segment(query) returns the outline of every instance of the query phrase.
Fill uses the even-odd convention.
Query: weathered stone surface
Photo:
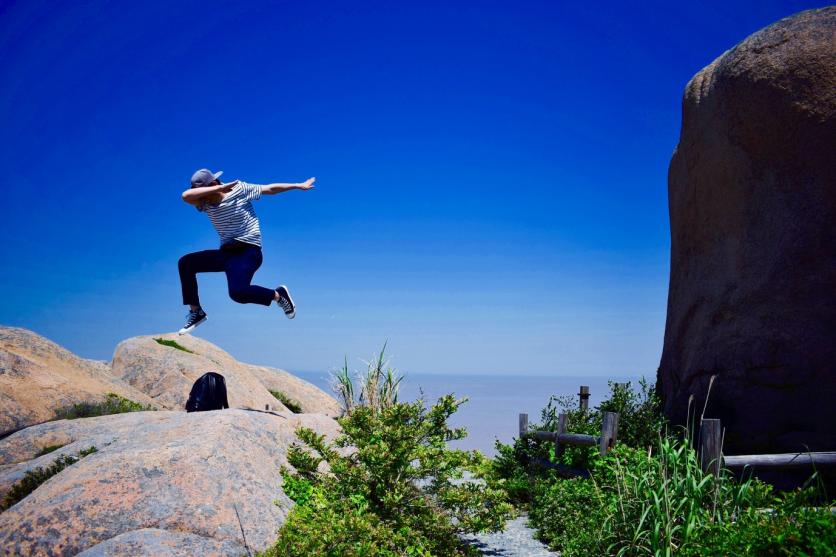
[[[264,409],[267,404],[272,408],[284,410],[285,406],[269,393],[268,389],[283,391],[299,402],[305,413],[321,413],[332,416],[339,415],[339,405],[335,399],[313,385],[282,370],[241,363],[215,345],[197,337],[171,334],[132,337],[119,344],[115,351],[111,368],[113,374],[148,395],[165,408],[174,409],[184,408],[190,390],[195,380],[208,371],[215,371],[225,376],[230,406]],[[194,353],[192,354],[155,342],[155,338],[173,340]]]
[[[51,419],[58,408],[81,402],[103,400],[106,393],[112,392],[137,402],[157,406],[152,399],[111,374],[107,363],[82,359],[53,342],[26,329],[0,326],[0,435],[30,425]]]
[[[668,416],[683,424],[690,395],[701,412],[711,375],[717,375],[705,415],[723,419],[727,454],[836,449],[836,369],[836,109],[836,6],[799,13],[753,34],[698,73],[689,83],[684,94],[682,136],[669,168],[669,197],[672,241],[670,286],[664,348],[657,382]]]
[[[10,555],[74,555],[91,548],[91,555],[229,555],[243,546],[242,527],[250,549],[261,550],[272,543],[292,504],[281,490],[280,467],[286,464],[286,449],[295,439],[294,430],[301,424],[332,437],[339,429],[334,419],[318,414],[274,413],[235,409],[191,414],[169,411],[131,413],[76,420],[51,422],[27,428],[0,441],[0,495],[28,469],[47,464],[61,454],[74,454],[92,445],[99,449],[43,484],[30,495],[0,515],[0,546]],[[30,461],[46,439],[70,443],[57,451]]]
[[[80,557],[100,557],[139,556],[144,555],[158,557],[240,557],[247,554],[246,548],[243,544],[234,542],[230,540],[216,540],[196,535],[155,529],[142,529],[123,534],[99,544],[77,555]]]

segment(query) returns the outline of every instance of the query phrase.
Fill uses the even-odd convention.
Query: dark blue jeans
[[[274,290],[250,284],[253,276],[262,263],[262,250],[257,246],[240,242],[233,242],[218,249],[191,253],[181,257],[178,264],[184,304],[199,306],[198,288],[196,274],[206,272],[226,272],[230,299],[240,303],[253,303],[268,306],[274,299]]]

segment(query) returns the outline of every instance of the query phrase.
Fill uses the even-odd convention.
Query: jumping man
[[[226,272],[230,299],[240,303],[253,303],[269,306],[274,300],[289,319],[295,318],[295,305],[285,284],[272,289],[250,284],[253,276],[262,263],[261,236],[259,222],[251,202],[260,199],[262,195],[272,195],[295,189],[308,190],[314,187],[315,178],[310,178],[302,183],[277,183],[266,185],[249,184],[239,180],[223,184],[219,179],[222,172],[213,173],[205,168],[194,173],[191,179],[191,188],[183,192],[182,197],[184,201],[196,207],[198,211],[205,212],[220,236],[220,249],[200,251],[182,256],[179,261],[179,270],[184,304],[190,307],[185,326],[179,331],[180,335],[189,333],[206,320],[207,316],[199,302],[196,274],[204,272]]]

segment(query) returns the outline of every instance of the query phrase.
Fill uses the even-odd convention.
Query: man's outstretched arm
[[[191,188],[182,192],[182,199],[189,204],[198,204],[202,198],[216,193],[227,193],[238,183],[238,179],[229,183],[222,183],[203,187]]]
[[[314,188],[315,177],[312,177],[301,183],[275,183],[262,186],[261,193],[264,195],[272,195],[281,193],[295,189],[308,190]]]

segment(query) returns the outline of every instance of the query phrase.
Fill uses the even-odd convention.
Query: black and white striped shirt
[[[258,246],[262,245],[259,221],[251,202],[261,198],[261,186],[239,181],[219,204],[204,203],[197,208],[206,213],[220,236],[222,246],[234,240]]]

